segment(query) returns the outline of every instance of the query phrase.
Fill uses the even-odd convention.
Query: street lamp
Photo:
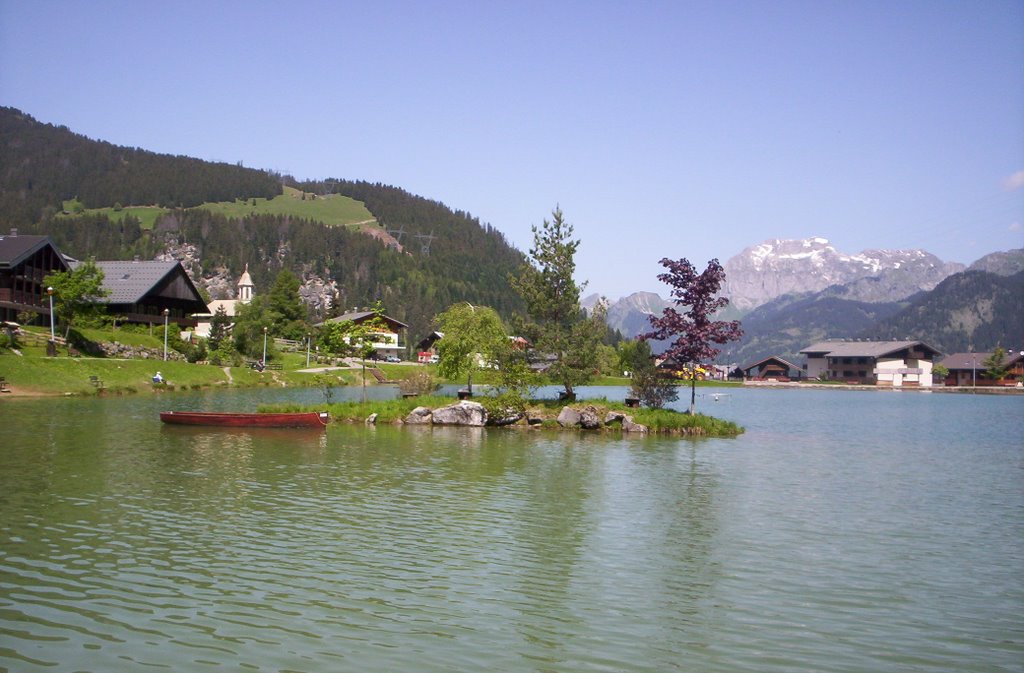
[[[307,333],[307,337],[306,368],[310,367],[309,366],[310,356],[310,348],[311,334]]]
[[[266,364],[267,338],[268,328],[264,325],[263,330],[264,337],[263,344],[263,357],[261,361],[264,367]]]
[[[51,342],[55,340],[54,314],[53,304],[53,300],[54,288],[51,286],[46,289],[49,299],[50,323],[51,338]]]
[[[162,313],[164,317],[165,326],[164,333],[164,341],[163,360],[166,361],[167,359],[168,331],[169,309],[165,308]]]

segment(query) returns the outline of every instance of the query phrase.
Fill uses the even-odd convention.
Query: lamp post
[[[164,323],[165,321],[164,330],[164,339],[163,360],[166,361],[167,359],[168,333],[169,309],[165,308],[162,313],[164,317]]]
[[[306,361],[306,368],[310,367],[309,366],[310,356],[310,348],[311,334],[307,333],[307,338]]]
[[[267,339],[268,328],[265,325],[263,328],[263,333],[264,337],[263,342],[263,357],[261,362],[265,367],[266,363]]]
[[[53,305],[53,300],[54,288],[51,286],[46,289],[49,299],[50,325],[51,338],[51,342],[55,340],[54,312]]]

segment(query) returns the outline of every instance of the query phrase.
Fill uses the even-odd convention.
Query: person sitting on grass
[[[162,376],[160,371],[158,371],[152,378],[152,382],[155,384],[160,384],[164,383],[164,379]]]

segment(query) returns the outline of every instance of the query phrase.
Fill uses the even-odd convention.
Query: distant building
[[[400,343],[400,336],[409,326],[384,314],[381,318],[388,328],[374,333],[374,341],[371,345],[375,352],[376,357],[383,358],[392,355],[398,357],[404,348]],[[336,323],[351,322],[356,325],[364,323],[377,316],[376,312],[367,310],[361,311],[355,310],[320,323],[318,327],[330,323]]]
[[[120,316],[127,322],[149,324],[164,322],[163,310],[168,310],[168,322],[182,326],[193,326],[195,322],[193,315],[196,311],[205,309],[206,305],[196,287],[179,261],[135,261],[96,261],[96,265],[104,274],[102,288],[108,292],[107,296],[100,299],[99,303],[106,305],[107,314]]]
[[[898,387],[909,386],[932,387],[932,360],[941,353],[922,341],[851,341],[836,340],[816,343],[799,352],[807,356],[806,374],[808,378],[826,379],[872,385]]]
[[[208,338],[210,334],[213,316],[222,308],[223,308],[233,327],[235,317],[240,306],[251,302],[255,295],[255,286],[248,271],[248,263],[245,268],[236,285],[236,299],[214,300],[209,303],[204,311],[193,316],[196,320],[195,336]]]
[[[743,373],[745,378],[752,379],[784,381],[801,378],[803,371],[801,366],[790,362],[778,356],[771,356],[742,368]]]
[[[17,229],[12,229],[10,235],[0,235],[0,321],[17,321],[19,313],[29,312],[50,319],[49,300],[44,279],[48,274],[70,270],[68,263],[49,237],[33,235],[19,235]]]
[[[436,361],[437,352],[436,347],[437,342],[441,340],[444,336],[443,332],[433,331],[427,336],[420,340],[415,346],[417,353],[417,361],[423,363],[427,363],[432,361]]]
[[[1020,377],[1024,377],[1024,349],[1007,351],[1003,361],[1008,370],[1007,377],[998,382],[988,377],[987,370],[984,362],[991,357],[992,352],[978,352],[954,353],[946,356],[938,363],[945,367],[949,371],[944,384],[953,386],[996,385],[1003,383],[1015,384]]]

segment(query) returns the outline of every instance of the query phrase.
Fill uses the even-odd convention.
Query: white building
[[[811,379],[826,379],[836,381],[894,387],[932,387],[932,368],[935,357],[942,353],[920,341],[877,341],[835,340],[816,343],[800,351],[807,356],[807,377]]]
[[[207,313],[193,315],[198,322],[194,332],[197,337],[209,338],[213,316],[223,307],[227,316],[233,325],[239,305],[249,304],[255,295],[255,287],[248,271],[247,263],[237,285],[236,299],[218,300],[211,301],[207,307]]]

